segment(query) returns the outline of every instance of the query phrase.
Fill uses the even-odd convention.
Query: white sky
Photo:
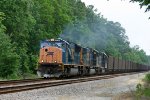
[[[126,31],[126,35],[130,38],[129,39],[131,46],[138,45],[139,45],[139,47],[145,51],[147,55],[150,55],[150,19],[148,19],[150,16],[150,11],[145,13],[145,8],[140,9],[140,5],[139,7],[138,3],[129,3],[129,0],[108,0],[110,1],[104,0],[80,0],[84,2],[85,2],[86,5],[95,5],[93,6],[99,10],[97,11],[101,13],[101,15],[102,15],[110,21],[119,22]]]

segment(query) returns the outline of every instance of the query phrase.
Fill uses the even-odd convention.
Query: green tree
[[[150,0],[131,0],[131,2],[139,2],[141,7],[146,6],[146,12],[150,10]]]
[[[135,62],[144,63],[144,64],[148,62],[147,59],[145,52],[143,50],[132,48],[130,47],[130,43],[127,36],[125,34],[125,30],[121,25],[121,24],[117,22],[109,21],[106,19],[100,14],[98,14],[96,9],[94,9],[94,6],[90,5],[86,7],[84,4],[85,3],[79,3],[82,1],[78,0],[71,0],[73,1],[69,3],[71,4],[74,3],[73,7],[77,9],[76,10],[72,9],[73,14],[72,12],[71,14],[74,16],[71,24],[68,24],[65,28],[62,35],[61,36],[66,39],[82,45],[82,46],[86,46],[94,48],[97,50],[101,51],[105,51],[108,55],[110,55]],[[75,16],[74,14],[75,12]]]
[[[19,56],[19,72],[22,76],[23,74],[29,71],[28,64],[29,66],[28,51],[28,47],[29,33],[33,27],[31,26],[34,24],[34,20],[30,12],[30,6],[32,6],[32,4],[31,0],[1,0],[0,3],[0,11],[2,11],[4,12],[6,16],[4,21],[3,22],[7,29],[5,33],[10,36],[11,41],[15,46],[16,47],[15,51]]]
[[[13,43],[12,45],[9,37],[10,36],[8,36],[5,34],[4,33],[6,29],[6,28],[2,23],[3,18],[4,20],[4,13],[0,12],[0,52],[1,50],[0,55],[0,77],[4,77],[5,78],[15,73],[16,70],[17,72],[18,62],[18,56],[15,52],[15,49]]]

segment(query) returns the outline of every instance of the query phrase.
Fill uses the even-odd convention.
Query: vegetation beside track
[[[2,78],[1,76],[0,81],[7,80],[16,80],[29,79],[35,79],[39,78],[36,74],[30,73],[26,73],[24,77],[15,75],[11,75],[6,78]]]
[[[143,80],[144,83],[142,84],[137,84],[136,89],[136,96],[137,100],[141,100],[142,98],[149,97],[150,99],[150,73],[146,74]]]

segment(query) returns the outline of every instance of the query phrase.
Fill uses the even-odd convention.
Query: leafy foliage
[[[149,73],[145,75],[145,79],[149,84],[150,82],[150,73]]]
[[[1,13],[0,11],[0,52],[1,50],[0,55],[0,77],[7,77],[12,74],[17,70],[18,60],[18,56],[14,51],[13,43],[12,45],[10,39],[5,33],[4,35],[4,33],[6,29],[4,25],[3,26],[2,21],[4,17],[4,13]]]
[[[139,84],[141,83],[137,84],[136,89],[136,98],[137,100],[141,100],[143,96],[144,97],[145,97],[149,98],[150,96],[150,84],[149,86],[150,82],[150,73],[147,73],[144,78],[143,83],[145,84]]]
[[[146,6],[146,12],[150,10],[150,0],[131,0],[131,2],[139,2],[141,7]]]

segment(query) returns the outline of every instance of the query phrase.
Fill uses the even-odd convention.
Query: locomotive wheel
[[[86,67],[86,75],[90,75],[90,68],[88,67]]]
[[[98,67],[98,74],[101,74],[101,69],[102,68]]]
[[[95,70],[96,74],[100,74],[100,67],[96,67]]]

